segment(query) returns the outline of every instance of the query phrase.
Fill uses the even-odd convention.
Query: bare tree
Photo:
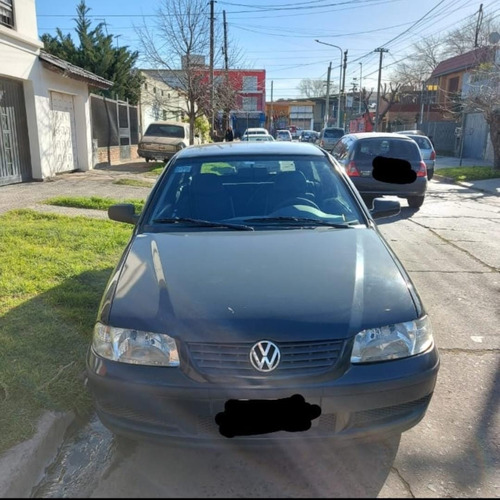
[[[400,84],[389,83],[389,88],[385,82],[380,95],[380,100],[384,101],[385,105],[380,104],[379,114],[378,112],[377,130],[388,112],[393,105],[398,100],[398,96],[401,86]],[[361,99],[366,115],[369,119],[370,123],[375,127],[375,120],[372,119],[370,112],[369,101],[373,91],[368,92],[363,86],[361,93]]]
[[[142,59],[147,66],[156,70],[155,77],[183,94],[185,101],[184,111],[189,119],[190,129],[190,143],[194,143],[195,126],[197,119],[203,115],[208,116],[220,109],[227,107],[228,95],[232,95],[232,90],[227,88],[230,79],[214,80],[213,101],[209,82],[210,71],[205,62],[209,57],[208,51],[210,47],[210,15],[207,0],[160,0],[160,6],[152,23],[143,21],[142,26],[135,28],[142,44]],[[214,47],[222,47],[223,43],[219,23],[214,29]],[[222,50],[217,50],[214,55],[214,67],[221,66]],[[228,58],[233,64],[239,53],[235,51]],[[167,107],[172,104],[165,101],[163,105]]]
[[[500,24],[493,15],[489,15],[481,20],[481,18],[474,18],[453,30],[447,33],[443,40],[445,53],[450,57],[472,51],[476,46],[480,47],[489,45],[489,35],[495,31],[500,31]]]
[[[326,84],[324,80],[315,80],[308,78],[300,81],[300,82],[297,88],[302,96],[309,98],[316,97],[322,97],[326,95]],[[331,86],[330,91],[333,92],[333,86]]]
[[[463,112],[481,112],[489,126],[490,134],[493,150],[493,168],[500,171],[500,64],[496,62],[481,63],[476,69],[470,72],[468,85],[464,89],[462,97]]]

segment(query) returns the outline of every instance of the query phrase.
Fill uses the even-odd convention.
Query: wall
[[[74,105],[76,132],[77,161],[79,170],[88,170],[92,168],[92,144],[90,130],[90,117],[88,85],[84,82],[69,78],[54,72],[43,67],[41,62],[37,61],[32,70],[30,77],[32,84],[38,136],[38,151],[35,152],[40,161],[33,165],[33,176],[37,179],[43,179],[53,176],[57,171],[57,167],[54,162],[52,144],[52,127],[50,109],[50,92],[54,91],[72,95],[74,99]]]

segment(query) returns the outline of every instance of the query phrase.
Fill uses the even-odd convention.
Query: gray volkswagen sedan
[[[88,383],[100,420],[115,433],[127,436],[201,444],[230,442],[267,443],[275,440],[364,438],[402,432],[417,424],[424,416],[432,396],[440,364],[429,318],[410,278],[376,226],[374,219],[400,213],[399,201],[376,199],[370,212],[342,167],[325,151],[311,144],[292,142],[228,142],[186,147],[171,159],[152,190],[141,214],[135,214],[133,205],[115,205],[109,209],[110,219],[134,225],[131,238],[107,285],[99,309],[87,360]]]

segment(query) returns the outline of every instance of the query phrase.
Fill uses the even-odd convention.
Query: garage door
[[[54,164],[52,165],[54,173],[72,171],[78,169],[78,161],[76,135],[76,128],[73,99],[72,95],[55,92],[51,92],[51,109],[53,142],[53,158]]]

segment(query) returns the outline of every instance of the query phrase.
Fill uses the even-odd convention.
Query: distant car
[[[138,145],[138,156],[145,158],[146,162],[152,160],[162,160],[166,162],[176,153],[189,145],[189,125],[183,122],[167,121],[158,121],[150,124],[141,139]],[[194,144],[201,144],[200,136],[197,133],[194,138]]]
[[[114,205],[107,211],[111,219],[132,224],[131,237],[109,280],[101,300],[86,363],[88,383],[99,419],[113,432],[127,436],[181,444],[281,445],[330,439],[377,438],[411,429],[424,417],[432,397],[439,369],[439,356],[426,310],[407,272],[380,233],[374,219],[399,213],[399,201],[376,200],[374,211],[368,211],[352,182],[332,156],[314,145],[291,142],[257,143],[235,141],[185,148],[169,162],[156,183],[140,215],[135,213],[133,204]]]
[[[412,138],[416,142],[419,147],[422,154],[423,159],[426,164],[427,168],[427,173],[428,181],[432,179],[434,174],[435,168],[436,153],[434,147],[430,138],[424,135],[420,134],[412,134],[408,132],[403,135]]]
[[[252,128],[247,128],[243,134],[241,138],[244,141],[247,136],[260,135],[270,135],[267,129],[263,128],[256,127]]]
[[[326,127],[321,130],[318,140],[318,145],[322,148],[330,152],[331,152],[333,148],[337,142],[345,133],[344,129],[335,127]]]
[[[252,135],[247,135],[241,139],[242,141],[253,142],[266,142],[275,141],[274,137],[272,135],[268,134],[267,135],[263,134],[250,134]]]
[[[318,138],[319,138],[319,132],[312,130],[303,130],[300,135],[299,140],[301,142],[308,142],[315,143]]]
[[[404,130],[395,132],[395,133],[407,135],[409,134],[412,135],[426,135],[423,131],[415,129],[411,129],[413,130]]]
[[[367,132],[346,134],[338,141],[331,154],[343,165],[352,181],[369,207],[372,205],[374,199],[381,196],[396,196],[407,199],[409,206],[413,208],[418,208],[423,204],[427,188],[427,168],[417,143],[412,139],[402,134],[390,133]],[[382,161],[379,166],[393,172],[394,176],[403,175],[404,163],[392,160],[402,160],[409,163],[416,176],[412,182],[404,183],[390,183],[375,179],[373,174],[375,157]]]
[[[281,129],[283,130],[277,130],[276,135],[276,140],[279,141],[292,141],[292,135],[290,131],[285,129]]]

